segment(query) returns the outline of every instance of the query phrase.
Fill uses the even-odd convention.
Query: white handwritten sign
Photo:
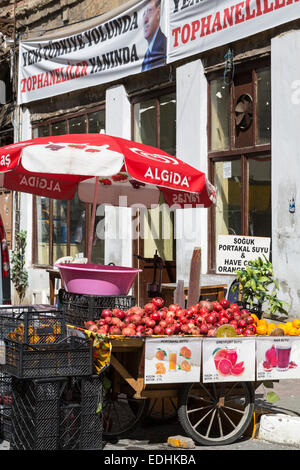
[[[249,261],[265,256],[269,260],[270,252],[270,238],[264,237],[254,237],[231,235],[219,235],[218,238],[217,248],[216,267],[217,273],[233,273],[237,270],[245,269]]]

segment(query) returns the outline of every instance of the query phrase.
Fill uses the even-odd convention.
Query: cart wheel
[[[187,384],[181,391],[179,397],[179,403],[178,418],[183,428],[192,439],[202,445],[216,445],[220,444],[224,445],[232,443],[239,439],[246,430],[251,421],[254,409],[254,390],[251,382],[233,382],[229,383],[211,383],[205,384],[199,383]]]
[[[127,433],[135,427],[142,420],[146,413],[149,405],[148,399],[135,399],[130,396],[123,393],[114,393],[111,389],[106,392],[103,401],[103,436],[107,439],[121,436]]]
[[[151,421],[158,424],[161,423],[166,423],[171,421],[177,417],[178,411],[178,401],[177,397],[165,397],[163,398],[154,398],[150,400],[148,411],[146,417],[147,421]]]

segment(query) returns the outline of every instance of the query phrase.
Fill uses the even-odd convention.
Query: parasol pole
[[[96,177],[95,185],[94,190],[93,206],[92,211],[92,217],[90,227],[89,237],[88,244],[88,263],[92,262],[91,261],[92,250],[93,242],[94,230],[96,211],[97,201],[98,189],[99,181],[99,177]]]

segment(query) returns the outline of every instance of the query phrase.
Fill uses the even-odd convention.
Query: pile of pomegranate
[[[256,331],[255,322],[249,311],[239,306],[224,299],[219,302],[215,301],[201,301],[189,308],[182,308],[178,305],[172,304],[166,307],[162,298],[157,297],[152,299],[152,303],[147,303],[144,308],[136,306],[124,311],[118,308],[112,309],[104,309],[101,314],[101,318],[94,321],[85,322],[85,328],[101,335],[143,336],[164,335],[196,335],[215,336],[218,328],[223,325],[228,324],[233,326],[237,335],[254,335]]]

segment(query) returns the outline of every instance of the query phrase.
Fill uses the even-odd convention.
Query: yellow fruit
[[[300,328],[300,319],[294,319],[292,323],[293,327],[298,328],[296,329]]]
[[[262,324],[259,324],[256,329],[256,333],[259,335],[266,335],[268,333],[268,329],[266,325]]]
[[[257,324],[257,326],[263,326],[267,328],[268,328],[268,324],[267,320],[263,319],[260,319]]]
[[[277,327],[276,326],[274,323],[269,323],[268,326],[268,331],[270,332]]]
[[[285,332],[285,334],[289,334],[290,329],[293,328],[292,322],[288,321],[290,322],[287,322],[285,323],[283,328]]]
[[[289,330],[288,335],[290,335],[294,336],[298,334],[298,329],[293,327],[290,327]]]

